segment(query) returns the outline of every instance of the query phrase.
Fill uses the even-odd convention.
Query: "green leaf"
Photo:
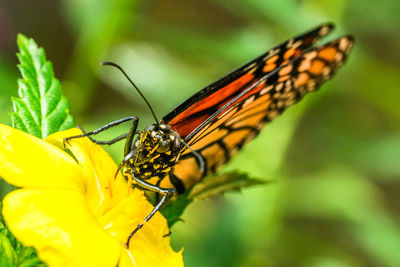
[[[188,196],[190,192],[188,191],[183,194],[179,196],[173,201],[172,201],[165,207],[160,211],[167,220],[169,228],[171,228],[176,222],[181,221],[181,217],[183,213],[186,208],[193,200],[193,199],[188,198]]]
[[[3,221],[2,215],[0,211],[0,267],[1,266],[7,266],[14,267],[12,266],[25,267],[36,266],[43,267],[46,265],[39,259],[35,250],[33,247],[24,247],[12,234],[7,227]],[[1,202],[0,204],[0,209],[1,211]]]
[[[18,67],[23,78],[18,80],[18,93],[19,97],[12,98],[13,107],[14,111],[11,115],[13,127],[29,133],[37,137],[44,138],[55,132],[68,129],[74,127],[74,120],[70,113],[70,106],[67,99],[62,94],[61,85],[59,81],[55,78],[51,62],[47,61],[45,55],[43,48],[39,48],[33,39],[30,39],[19,33],[17,40],[19,51],[17,55],[20,63]]]
[[[247,174],[234,171],[225,174],[209,176],[204,179],[201,183],[195,185],[192,189],[189,195],[189,198],[200,198],[202,199],[221,194],[231,191],[240,191],[242,188],[251,186],[256,185],[271,183],[271,181],[266,181],[256,178],[251,178]]]
[[[17,258],[16,253],[10,241],[7,236],[3,231],[4,227],[1,223],[1,226],[2,230],[0,230],[0,266],[15,266],[17,261]]]
[[[239,191],[243,188],[255,185],[270,183],[272,181],[266,181],[250,177],[246,174],[235,171],[219,175],[212,175],[207,177],[197,184],[190,190],[179,196],[173,201],[172,201],[165,207],[161,211],[164,216],[167,220],[169,227],[171,227],[177,222],[181,220],[181,216],[188,205],[196,198],[200,198],[202,199],[232,191]]]

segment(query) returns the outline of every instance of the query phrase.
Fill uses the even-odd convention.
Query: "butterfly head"
[[[157,176],[165,176],[176,162],[181,148],[181,139],[178,133],[170,128],[170,126],[165,124],[152,124],[145,128],[145,130],[140,133],[134,143],[135,157],[129,162],[127,167],[133,171],[133,174],[137,175],[144,179],[148,179]]]
[[[145,128],[143,132],[139,142],[139,147],[141,143],[148,151],[160,153],[165,153],[169,151],[173,152],[175,151],[179,151],[181,146],[181,140],[179,134],[175,131],[171,129],[169,125],[165,124],[152,124]]]

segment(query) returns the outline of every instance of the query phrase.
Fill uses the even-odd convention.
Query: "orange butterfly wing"
[[[162,119],[162,123],[167,123],[180,134],[182,138],[185,138],[194,131],[207,119],[240,93],[246,89],[249,85],[258,81],[260,77],[266,75],[280,66],[286,63],[293,58],[300,55],[305,50],[312,46],[317,40],[326,35],[333,29],[333,25],[327,24],[319,27],[304,34],[289,40],[274,48],[250,62],[208,86],[191,97],[177,107]]]
[[[211,93],[174,116],[168,123],[181,134],[190,147],[202,157],[205,164],[205,172],[201,172],[198,160],[188,148],[184,147],[181,153],[180,158],[173,171],[174,176],[164,180],[161,185],[171,187],[170,180],[176,188],[188,189],[208,174],[215,172],[217,168],[229,160],[240,149],[257,135],[265,124],[279,115],[288,107],[296,103],[307,93],[315,90],[324,82],[331,78],[337,70],[344,62],[351,49],[353,42],[352,37],[346,36],[319,47],[313,48],[303,52],[299,49],[303,43],[300,39],[294,42],[289,41],[281,46],[283,50],[274,55],[263,55],[263,60],[261,64],[256,59],[238,70],[245,72],[239,78]],[[325,32],[330,31],[325,26],[321,26],[320,31]],[[287,44],[295,45],[295,49]],[[269,65],[275,64],[273,68]]]

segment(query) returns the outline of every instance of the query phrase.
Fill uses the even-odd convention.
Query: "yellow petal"
[[[170,237],[165,237],[169,232],[166,219],[158,211],[150,221],[145,224],[133,237],[130,242],[130,247],[129,251],[135,260],[138,266],[183,266],[183,262],[181,253],[174,252],[170,245]],[[144,218],[152,211],[153,207],[146,199],[141,190],[135,189],[130,194],[128,198],[121,202],[115,207],[99,219],[99,223],[117,239],[122,243],[125,243],[130,233],[135,229],[138,224],[143,222]]]
[[[85,137],[68,140],[69,145],[67,146],[73,154],[82,168],[83,174],[85,178],[85,194],[89,205],[92,211],[96,216],[100,216],[105,213],[115,205],[126,198],[129,192],[129,186],[119,172],[116,178],[117,166],[111,157],[100,146],[95,144]],[[75,128],[70,130],[55,133],[49,136],[46,141],[58,146],[63,147],[63,138],[82,134],[81,130]]]
[[[13,234],[26,246],[34,246],[37,250],[40,258],[50,266],[116,266],[122,252],[122,246],[109,234],[100,227],[95,218],[91,213],[82,195],[74,191],[60,190],[24,190],[22,189],[9,193],[4,200],[3,210],[3,214]]]
[[[121,255],[120,259],[118,263],[118,267],[133,267],[131,266],[138,267],[144,267],[139,265],[138,265],[135,260],[133,256],[128,250],[124,249]]]
[[[72,139],[68,147],[73,155],[73,158],[63,151],[63,138],[81,134],[81,130],[73,129],[53,134],[47,138],[46,142],[6,126],[0,125],[0,161],[5,163],[0,166],[0,174],[13,184],[30,188],[13,191],[4,199],[3,212],[10,229],[23,244],[34,246],[43,260],[51,266],[117,266],[178,266],[183,266],[182,254],[174,252],[170,246],[170,239],[162,237],[169,232],[165,218],[159,212],[132,238],[129,251],[122,246],[130,233],[150,212],[153,208],[140,190],[132,190],[123,177],[119,174],[115,180],[116,165],[105,151],[87,138]]]
[[[47,143],[40,139],[8,126],[0,124],[0,176],[4,178],[8,183],[21,187],[30,188],[67,188],[81,191],[83,188],[83,179],[81,175],[81,171],[79,165],[66,153],[60,149],[52,145]]]
[[[90,141],[87,137],[69,140],[69,148],[83,169],[86,180],[86,198],[92,211],[95,215],[99,224],[103,228],[112,236],[122,244],[124,244],[132,230],[150,213],[153,207],[147,200],[141,190],[132,190],[120,173],[114,178],[117,169],[116,165],[108,154],[99,146]],[[183,266],[182,254],[174,252],[170,246],[170,237],[164,237],[169,232],[166,220],[159,212],[132,238],[130,251],[124,249],[118,266],[132,266],[132,264],[139,266]],[[79,129],[55,133],[46,139],[46,141],[62,147],[62,140],[66,137],[83,134]]]

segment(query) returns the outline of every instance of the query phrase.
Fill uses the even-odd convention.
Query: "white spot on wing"
[[[246,99],[242,106],[243,107],[245,107],[253,102],[255,97],[253,94],[252,96]]]
[[[260,91],[260,95],[263,95],[269,92],[273,87],[271,84],[270,86],[268,86]]]

